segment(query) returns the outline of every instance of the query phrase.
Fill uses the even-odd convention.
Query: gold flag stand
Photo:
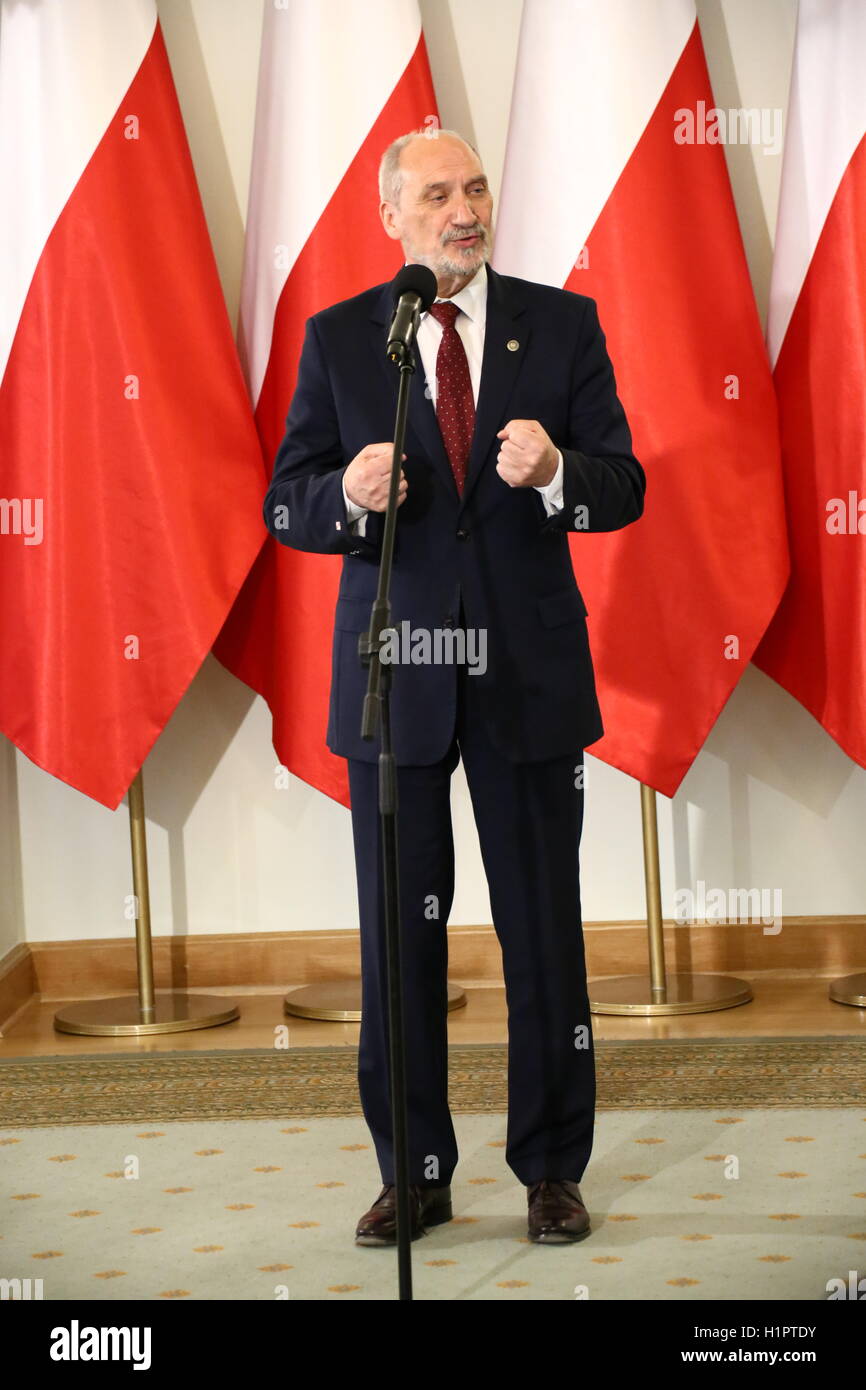
[[[329,1021],[360,1022],[362,1016],[361,1005],[361,979],[317,983],[292,989],[285,997],[284,1010],[287,1015]],[[448,980],[447,989],[447,1008],[449,1012],[467,1005],[466,992],[458,985]]]
[[[866,1007],[866,973],[859,973],[831,981],[829,988],[829,997],[832,1001],[861,1008]]]
[[[128,797],[132,854],[133,884],[136,906],[136,947],[138,978],[138,995],[86,1000],[64,1006],[54,1015],[54,1027],[64,1033],[103,1036],[140,1036],[194,1030],[226,1023],[239,1017],[239,1008],[235,1001],[218,996],[154,990],[145,817],[142,779],[140,771],[129,788]]]
[[[649,951],[649,976],[621,976],[590,981],[590,1010],[600,1014],[657,1016],[696,1013],[733,1007],[751,1001],[753,994],[749,983],[736,977],[708,974],[666,974],[660,884],[656,803],[656,793],[651,787],[640,784]]]

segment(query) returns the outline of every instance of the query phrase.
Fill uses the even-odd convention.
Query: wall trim
[[[158,936],[153,939],[156,988],[279,991],[302,984],[357,977],[360,969],[359,934],[351,930]],[[767,934],[761,923],[665,924],[666,965],[669,971],[770,973],[808,971],[817,976],[832,977],[866,969],[866,916],[783,918],[779,933]],[[54,1001],[136,992],[135,941],[131,938],[19,942],[0,962],[0,1035],[34,997]],[[592,977],[647,973],[647,930],[644,921],[584,923],[588,972]],[[449,927],[449,973],[452,979],[473,987],[502,985],[501,952],[492,925]]]

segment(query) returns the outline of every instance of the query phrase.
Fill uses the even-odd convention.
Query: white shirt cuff
[[[368,509],[362,507],[348,498],[345,487],[345,483],[343,480],[342,487],[343,496],[346,508],[347,518],[353,533],[364,536],[367,513]]]
[[[562,453],[557,450],[558,464],[556,472],[550,483],[542,487],[534,489],[541,494],[548,516],[561,511],[564,503],[563,490],[563,481],[564,467]]]

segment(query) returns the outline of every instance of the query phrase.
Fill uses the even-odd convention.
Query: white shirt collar
[[[449,300],[442,300],[439,296],[435,302],[454,302],[470,319],[479,323],[483,323],[486,315],[487,276],[486,263],[482,262],[478,270],[469,282]],[[421,319],[427,318],[426,313]]]
[[[487,283],[486,265],[483,261],[478,270],[470,281],[459,291],[451,297],[450,302],[454,303],[471,319],[477,321],[485,316]],[[437,302],[444,302],[437,298]]]

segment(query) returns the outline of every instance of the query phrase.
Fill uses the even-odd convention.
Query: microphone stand
[[[379,760],[379,808],[383,855],[385,928],[388,981],[390,1084],[395,1172],[399,1299],[412,1300],[411,1244],[402,983],[400,956],[400,927],[397,822],[397,788],[396,765],[391,746],[390,706],[389,699],[391,679],[390,663],[381,661],[382,632],[391,624],[390,586],[397,513],[397,502],[411,381],[416,366],[412,348],[419,315],[417,310],[405,343],[389,343],[388,353],[400,372],[389,495],[384,524],[377,592],[371,611],[370,629],[359,636],[359,654],[362,664],[369,669],[367,691],[363,705],[361,735],[366,741],[374,738],[378,716],[381,733]]]

